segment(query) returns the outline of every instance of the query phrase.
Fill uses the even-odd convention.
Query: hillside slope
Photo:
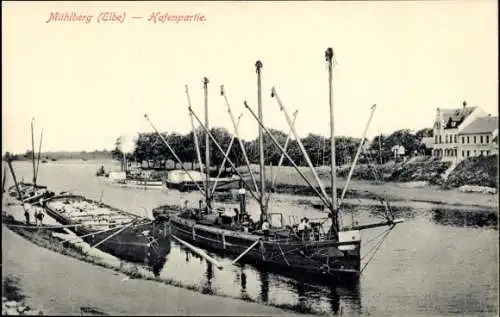
[[[450,174],[445,184],[450,187],[459,187],[465,185],[471,185],[484,186],[498,188],[498,155],[493,155],[493,156],[468,158],[458,164],[456,168]]]
[[[440,177],[452,163],[448,162],[443,162],[436,158],[422,157],[418,157],[407,163],[398,163],[390,162],[383,165],[377,165],[376,167],[368,165],[357,165],[352,175],[352,179],[375,180],[373,179],[395,182],[425,181],[436,184],[440,183]],[[343,177],[347,177],[349,170],[347,169],[342,169],[338,171],[339,176]]]

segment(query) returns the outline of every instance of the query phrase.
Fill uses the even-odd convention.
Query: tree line
[[[414,133],[407,129],[399,130],[389,135],[378,135],[370,142],[366,138],[364,149],[358,163],[383,163],[393,159],[391,148],[395,145],[403,145],[408,156],[419,155],[428,155],[429,151],[422,142],[422,138],[432,136],[432,129],[426,128]],[[140,133],[136,139],[133,151],[125,155],[128,161],[145,162],[149,168],[166,168],[167,159],[177,163],[175,158],[162,139],[157,133]],[[192,169],[198,160],[195,142],[195,136],[193,132],[185,134],[164,132],[160,134],[166,140],[177,156],[184,163],[192,163]],[[329,165],[331,161],[330,152],[330,139],[317,134],[310,134],[300,140],[314,166]],[[335,138],[336,161],[337,165],[349,164],[353,159],[362,139],[358,138],[340,136]],[[278,165],[282,153],[266,132],[263,137],[265,164],[274,166]],[[307,162],[301,151],[298,140],[291,138],[288,143],[287,154],[298,166],[306,166]],[[226,128],[213,128],[209,131],[225,153],[233,137],[233,136]],[[255,164],[259,163],[259,147],[258,138],[250,141],[242,140],[249,162]],[[245,165],[245,160],[237,137],[235,137],[228,155],[229,159],[237,166]],[[210,165],[220,167],[224,159],[224,155],[210,138]],[[200,128],[196,132],[202,164],[205,164],[205,132]],[[283,148],[288,136],[285,132],[270,128],[270,132]],[[115,141],[115,149],[111,152],[114,159],[123,160],[120,137]],[[281,165],[288,166],[293,164],[285,157]],[[230,166],[226,160],[226,167]]]

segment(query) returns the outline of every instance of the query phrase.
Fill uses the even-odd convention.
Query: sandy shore
[[[81,307],[92,307],[107,314],[118,315],[219,315],[290,316],[295,314],[277,308],[235,299],[206,295],[180,288],[152,281],[128,279],[123,275],[107,269],[80,261],[37,246],[17,235],[2,224],[2,240],[3,276],[16,276],[19,280],[19,286],[26,298],[25,302],[32,307],[39,307],[44,313],[54,315],[81,315]]]

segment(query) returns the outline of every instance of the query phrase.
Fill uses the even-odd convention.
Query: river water
[[[428,204],[414,204],[400,211],[399,216],[405,217],[405,222],[394,229],[362,274],[358,284],[349,286],[333,285],[327,286],[295,277],[294,279],[272,272],[264,272],[248,265],[230,266],[231,259],[214,256],[224,267],[221,271],[173,242],[172,249],[160,274],[162,278],[173,280],[184,286],[194,286],[204,293],[217,294],[238,298],[245,298],[267,305],[277,305],[306,313],[349,316],[446,316],[450,315],[477,316],[490,316],[498,314],[498,231],[495,224],[478,224],[463,211],[456,211],[451,215],[444,216],[439,207]],[[165,189],[153,189],[121,188],[95,176],[95,172],[102,162],[74,160],[51,162],[40,164],[38,182],[57,192],[68,190],[98,200],[130,212],[151,216],[151,209],[159,205],[169,203],[181,203],[186,200],[195,203],[201,196],[197,193],[182,193]],[[310,218],[325,217],[320,211],[297,201],[311,198],[275,195],[272,201],[272,210],[283,213],[285,222],[293,215]],[[378,220],[373,208],[365,205],[356,209],[355,216],[360,223],[374,222]],[[32,165],[27,162],[13,162],[19,180],[32,181]],[[368,241],[382,232],[385,228],[362,231],[362,241]],[[103,164],[106,170],[117,169],[117,165],[108,161]],[[251,202],[248,207],[255,212],[257,205]],[[366,251],[372,246],[361,246]]]

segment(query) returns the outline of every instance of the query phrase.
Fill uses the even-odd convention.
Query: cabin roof
[[[481,117],[477,118],[463,129],[461,130],[459,134],[473,134],[488,133],[492,133],[496,130],[498,129],[498,117],[484,116],[486,117]]]

